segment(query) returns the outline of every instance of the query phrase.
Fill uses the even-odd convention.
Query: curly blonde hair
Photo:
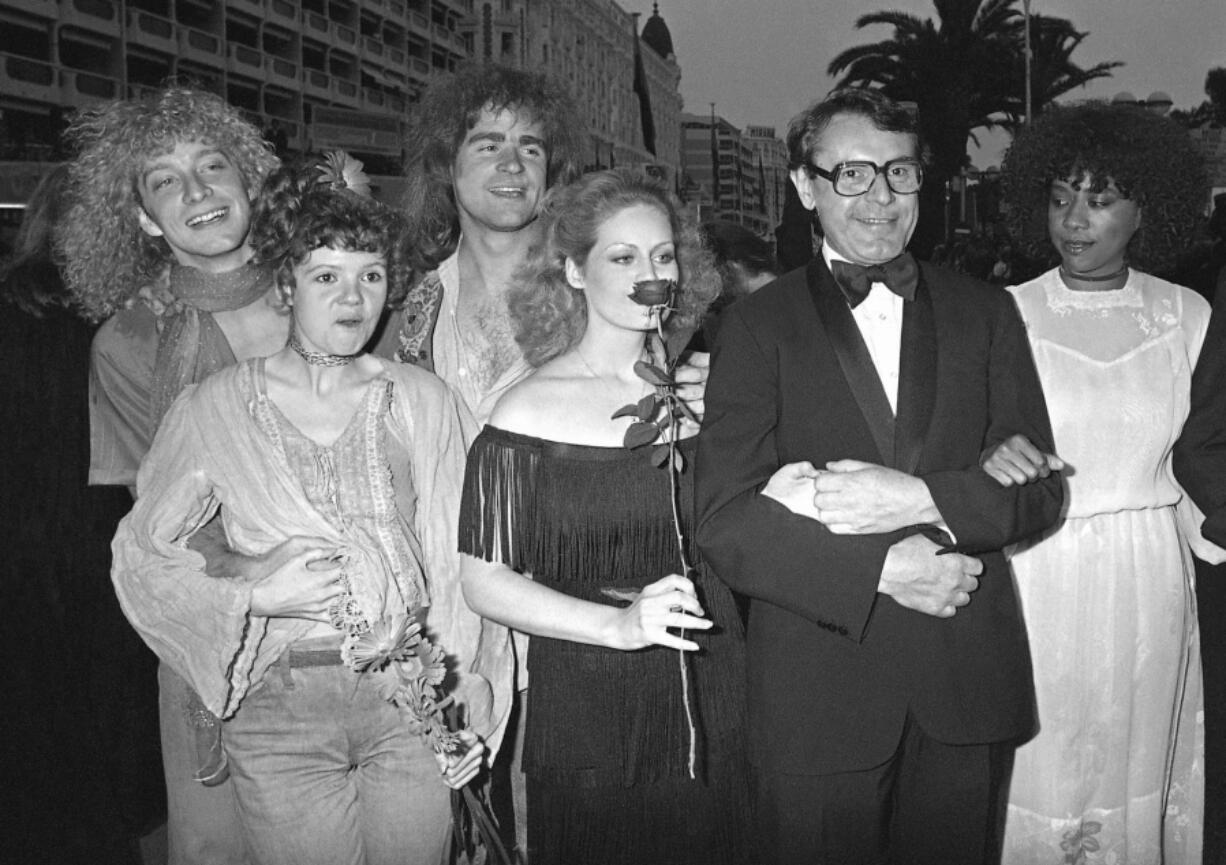
[[[587,324],[587,308],[582,291],[573,288],[566,279],[565,264],[568,258],[581,267],[585,265],[601,226],[614,215],[634,205],[649,205],[666,214],[673,232],[680,275],[675,310],[665,324],[668,334],[694,330],[709,305],[718,295],[722,286],[712,258],[702,242],[697,226],[670,192],[656,180],[637,170],[617,169],[587,174],[571,185],[553,189],[547,194],[542,213],[542,242],[531,251],[508,293],[508,306],[516,340],[529,364],[537,367],[574,346],[584,334]]]
[[[172,151],[180,142],[203,142],[224,152],[241,174],[248,189],[258,189],[278,161],[256,127],[243,118],[239,112],[213,93],[173,86],[141,100],[118,101],[81,113],[65,133],[77,154],[70,163],[63,212],[55,232],[55,246],[67,286],[84,315],[96,321],[107,317],[126,305],[142,287],[154,281],[174,259],[166,240],[149,236],[140,228],[138,180],[149,159]]]

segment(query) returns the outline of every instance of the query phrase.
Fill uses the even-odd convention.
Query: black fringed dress
[[[694,583],[713,630],[686,634],[703,648],[686,656],[689,696],[696,727],[696,778],[689,778],[689,735],[677,651],[660,647],[628,652],[541,637],[531,638],[524,765],[528,780],[529,859],[535,865],[622,863],[626,865],[740,865],[748,860],[749,805],[745,777],[744,634],[730,590],[700,567]],[[650,464],[649,451],[553,442],[486,426],[470,450],[460,521],[460,549],[481,559],[500,561],[559,592],[599,603],[624,605],[602,593],[606,588],[633,591],[681,569],[671,511],[668,473]],[[689,535],[692,518],[692,474],[681,474],[680,510]],[[694,439],[681,443],[687,467],[693,464]]]

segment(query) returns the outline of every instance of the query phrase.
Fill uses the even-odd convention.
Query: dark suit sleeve
[[[696,467],[697,542],[719,577],[739,592],[793,612],[830,631],[860,641],[874,604],[885,555],[898,535],[852,536],[834,535],[818,522],[797,515],[759,492],[782,463],[776,438],[779,392],[777,349],[761,346],[735,306],[724,312],[713,356]],[[821,406],[816,406],[813,415],[820,418]]]
[[[1190,414],[1174,448],[1173,467],[1179,482],[1206,516],[1202,529],[1202,536],[1220,546],[1226,546],[1226,292],[1218,291],[1202,350],[1192,377]]]
[[[942,516],[957,540],[957,551],[972,554],[995,551],[1046,529],[1058,519],[1063,501],[1063,488],[1059,473],[1025,485],[1002,486],[976,464],[958,470],[931,472],[922,475]],[[1044,453],[1054,452],[1048,412],[1022,321],[1011,296],[1003,292],[996,298],[997,310],[987,354],[987,427],[983,443],[998,442],[1020,432]]]

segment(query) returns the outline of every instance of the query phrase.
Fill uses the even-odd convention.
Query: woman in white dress
[[[1119,865],[1200,864],[1203,824],[1203,733],[1200,659],[1189,544],[1200,537],[1171,469],[1171,450],[1188,412],[1190,379],[1211,311],[1199,295],[1136,269],[1167,266],[1192,235],[1199,198],[1199,157],[1184,132],[1165,119],[1128,106],[1088,104],[1049,112],[1018,139],[1005,158],[1005,181],[1018,237],[1034,239],[1038,229],[1059,255],[1060,265],[1030,282],[1011,288],[1025,322],[1051,415],[1056,449],[1066,468],[1066,513],[1054,530],[1015,549],[1012,559],[1034,657],[1039,734],[1017,751],[1008,807],[1003,861],[1009,865],[1104,862]],[[1019,483],[1047,470],[1046,457],[1015,436],[985,461],[985,468],[1002,483]]]

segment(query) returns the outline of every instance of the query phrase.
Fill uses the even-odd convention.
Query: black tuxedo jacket
[[[821,257],[725,310],[714,349],[696,470],[699,546],[722,580],[751,598],[748,637],[752,759],[769,770],[805,774],[867,769],[888,760],[898,744],[908,712],[930,736],[950,744],[979,744],[1027,737],[1034,729],[1033,686],[1028,648],[1012,578],[1000,549],[1054,523],[1063,502],[1058,476],[1022,487],[1001,487],[977,466],[982,448],[1021,432],[1045,452],[1052,452],[1048,413],[1020,318],[1009,293],[943,269],[922,265],[916,298],[905,305],[896,419],[849,308]],[[889,546],[921,527],[874,535],[836,535],[759,493],[772,474],[783,464],[807,460],[818,466],[845,457],[891,466],[924,479],[961,552],[979,556],[986,567],[971,603],[947,620],[908,610],[876,590]]]
[[[1226,292],[1219,291],[1215,297],[1213,310],[1201,352],[1192,377],[1190,412],[1173,452],[1173,469],[1179,482],[1206,515],[1200,531],[1205,538],[1220,546],[1226,546]]]

